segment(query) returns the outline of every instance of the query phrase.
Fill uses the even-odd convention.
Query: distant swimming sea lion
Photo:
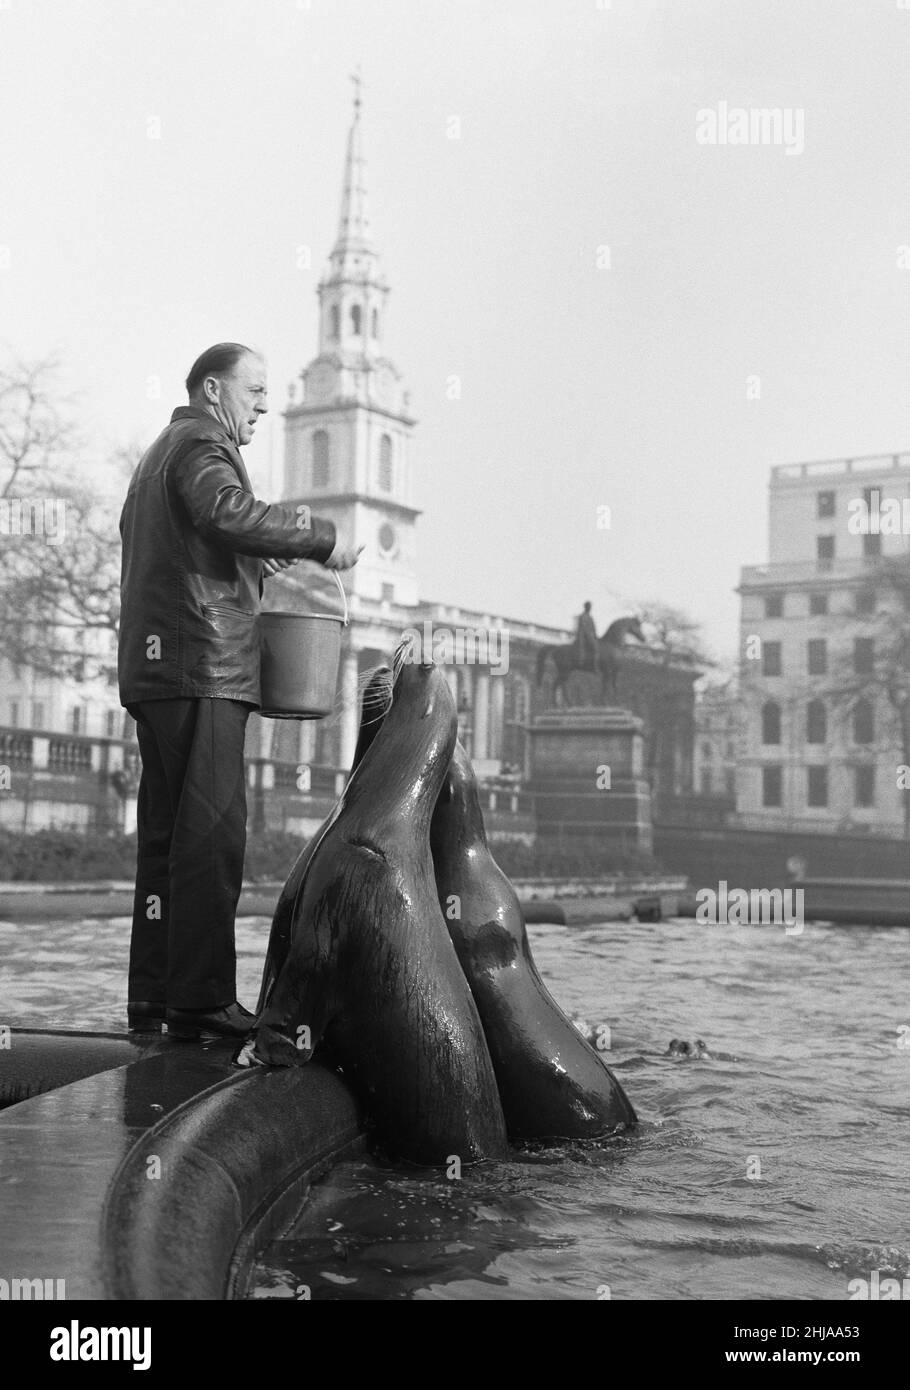
[[[395,682],[391,707],[305,863],[295,898],[288,951],[251,1047],[257,1061],[285,1066],[307,1060],[323,1035],[353,1088],[360,1094],[386,1145],[400,1156],[419,1163],[440,1164],[457,1155],[463,1161],[503,1156],[507,1146],[503,1115],[483,1028],[440,910],[429,843],[430,818],[455,745],[458,716],[443,672],[431,664],[404,663]]]
[[[431,826],[431,842],[439,901],[462,968],[473,993],[483,1023],[510,1136],[518,1138],[588,1139],[636,1122],[635,1112],[618,1081],[552,998],[533,961],[521,908],[513,887],[493,859],[486,840],[473,769],[463,747],[459,742],[438,796]]]
[[[711,1059],[711,1055],[706,1044],[700,1038],[693,1044],[686,1040],[672,1039],[668,1047],[666,1056],[672,1056],[681,1059],[697,1060],[706,1059]]]

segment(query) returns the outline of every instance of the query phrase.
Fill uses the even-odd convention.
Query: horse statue
[[[620,653],[628,635],[643,643],[646,639],[639,619],[633,615],[615,620],[597,640],[597,648],[592,670],[601,678],[601,699],[616,700],[619,669],[622,659]],[[569,643],[540,647],[537,657],[536,676],[538,687],[542,684],[546,662],[551,658],[556,670],[553,690],[554,704],[558,690],[564,702],[566,680],[573,671],[591,671],[592,665],[580,659],[578,644],[576,640]]]

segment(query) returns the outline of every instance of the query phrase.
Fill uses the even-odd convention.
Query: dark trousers
[[[138,852],[129,967],[129,999],[164,1003],[171,1008],[203,1009],[221,1006],[236,999],[235,912],[241,887],[246,837],[244,736],[251,705],[229,699],[199,699],[148,700],[128,707],[135,718],[142,765],[137,808]]]

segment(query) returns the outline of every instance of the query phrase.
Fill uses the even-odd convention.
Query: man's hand
[[[263,561],[263,578],[271,577],[299,562],[295,557],[291,559],[268,559]]]
[[[356,547],[336,541],[336,545],[328,559],[324,563],[325,567],[334,570],[346,570],[352,568],[356,563],[364,547],[364,543]]]

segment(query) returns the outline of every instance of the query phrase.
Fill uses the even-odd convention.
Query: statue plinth
[[[587,839],[650,853],[653,844],[649,785],[644,776],[642,721],[625,709],[588,704],[547,711],[536,716],[528,727],[530,776],[527,790],[535,796],[538,837],[559,841]]]
[[[575,669],[567,676],[565,683],[565,703],[560,708],[568,709],[587,708],[604,708],[604,694],[602,678],[599,674]]]

